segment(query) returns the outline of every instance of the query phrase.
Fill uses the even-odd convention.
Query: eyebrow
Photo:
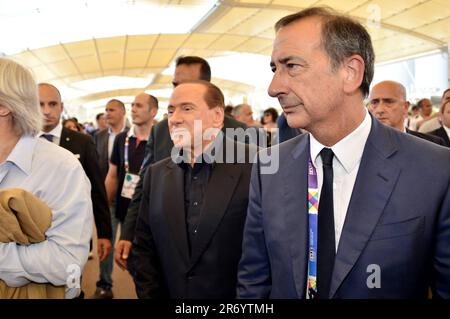
[[[297,61],[303,64],[309,65],[307,61],[302,58],[298,56],[289,56],[282,58],[278,59],[278,62],[283,65],[288,63],[290,61]],[[270,67],[274,67],[275,66],[275,62],[272,60],[270,63]]]

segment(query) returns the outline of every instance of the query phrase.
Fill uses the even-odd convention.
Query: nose
[[[50,109],[47,104],[43,103],[42,105],[41,103],[41,108],[42,114],[47,115],[50,113]]]
[[[181,124],[183,121],[182,114],[181,116],[181,111],[177,108],[175,108],[168,118],[169,124],[173,126],[175,126]]]
[[[286,94],[287,92],[287,86],[282,76],[281,71],[276,70],[273,75],[273,77],[269,86],[268,91],[269,96],[273,97],[277,97],[282,94]]]

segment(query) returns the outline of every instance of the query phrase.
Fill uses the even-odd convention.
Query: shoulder
[[[62,169],[66,171],[69,170],[75,170],[82,169],[81,165],[76,157],[68,150],[55,144],[47,142],[41,139],[37,139],[36,144],[33,155],[33,165],[40,165],[48,167],[49,171],[55,172],[55,170]]]
[[[163,133],[167,131],[168,129],[168,121],[169,120],[165,119],[161,121],[154,125],[153,124],[152,130],[155,132],[159,133],[163,132]]]
[[[450,162],[450,149],[432,142],[431,139],[425,138],[421,138],[421,134],[430,137],[429,134],[424,134],[416,132],[413,134],[408,134],[392,129],[389,134],[397,141],[397,149],[401,158],[410,162],[411,166],[424,166],[424,169],[431,170],[435,168],[440,170],[444,167],[448,167],[448,163]],[[433,138],[436,136],[431,136]]]
[[[236,120],[236,119],[233,118],[228,116],[225,116],[224,119],[224,127],[227,128],[241,128],[246,129],[247,127],[247,125],[246,124]]]
[[[426,140],[437,144],[443,145],[443,140],[439,137],[435,135],[428,134],[415,131],[410,131],[410,134]]]
[[[124,132],[119,132],[121,133],[117,134],[115,139],[118,140],[125,140],[128,133],[128,131],[122,131]]]
[[[63,137],[63,135],[65,135],[74,141],[80,143],[89,143],[93,141],[91,136],[78,132],[66,129],[63,129],[63,133],[61,137]]]
[[[108,129],[103,129],[98,131],[97,131],[94,136],[94,139],[95,141],[100,140],[107,138],[108,134]]]

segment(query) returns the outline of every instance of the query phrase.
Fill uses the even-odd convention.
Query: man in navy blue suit
[[[271,64],[274,73],[268,94],[278,98],[290,127],[306,129],[307,133],[259,153],[262,158],[278,153],[279,168],[275,173],[265,174],[264,160],[254,166],[251,181],[248,213],[244,233],[243,250],[238,273],[238,297],[246,298],[426,298],[430,287],[434,297],[450,298],[450,169],[450,150],[400,132],[382,124],[368,113],[363,103],[373,77],[374,52],[369,35],[361,24],[325,8],[309,8],[281,19],[275,26],[276,31]]]

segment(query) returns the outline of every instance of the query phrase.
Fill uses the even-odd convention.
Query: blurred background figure
[[[232,115],[236,120],[246,124],[249,127],[262,127],[262,125],[258,122],[253,119],[253,113],[252,109],[250,105],[243,103],[245,104],[240,104],[234,107],[232,111]]]
[[[261,119],[261,123],[263,127],[267,134],[267,144],[269,147],[274,144],[276,144],[277,134],[277,125],[278,113],[276,109],[274,108],[269,108],[264,111],[263,116]]]
[[[80,128],[80,126],[74,118],[71,118],[63,120],[63,127],[64,127],[70,130],[78,132],[83,133]]]
[[[225,116],[232,117],[233,117],[232,112],[233,112],[233,108],[235,108],[231,105],[227,105],[224,110]]]

